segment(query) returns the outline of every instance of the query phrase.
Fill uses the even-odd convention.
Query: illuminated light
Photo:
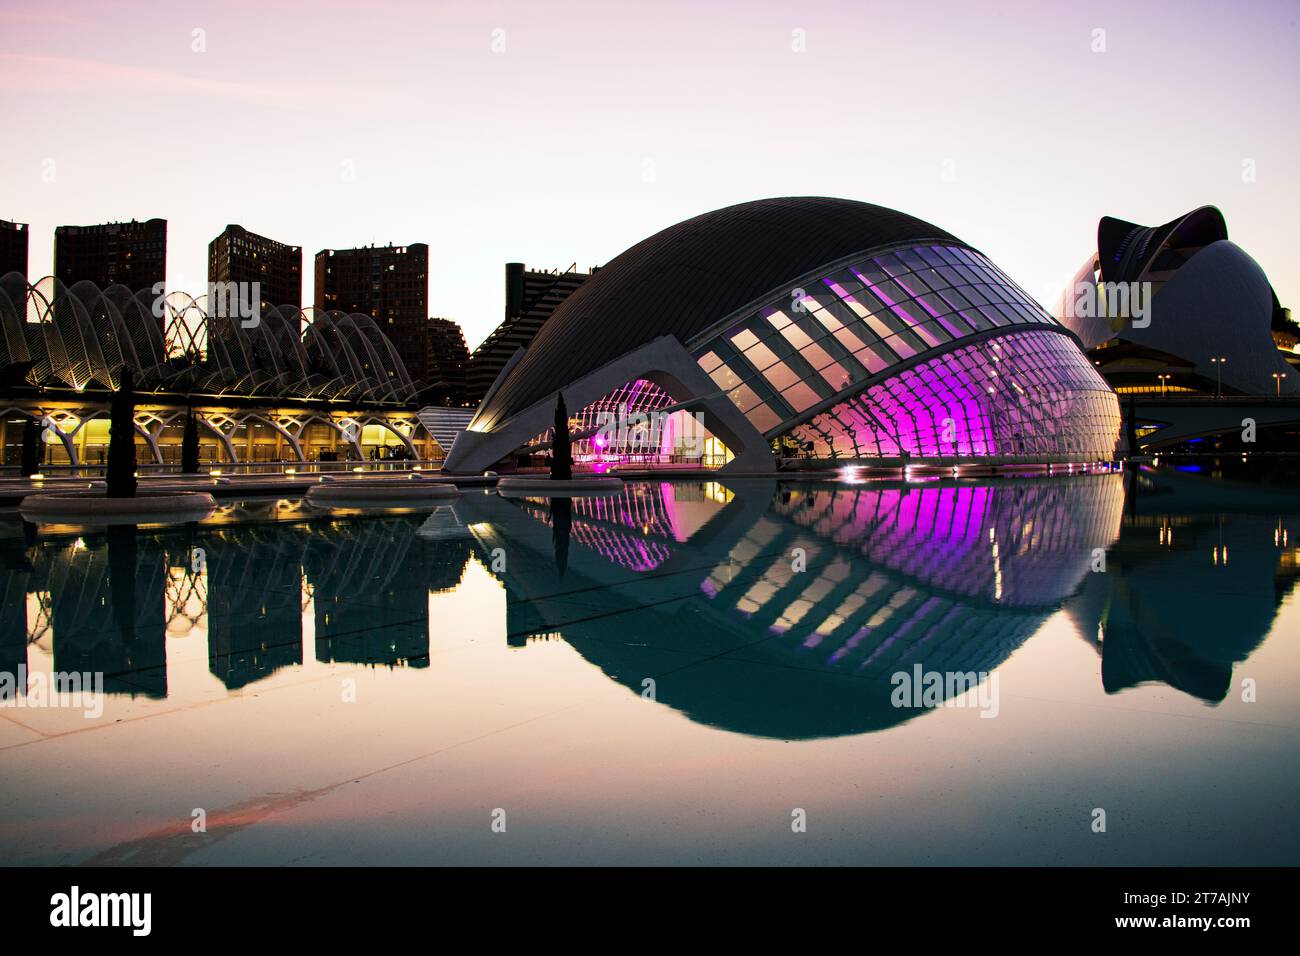
[[[366,469],[362,466],[357,466],[352,468],[353,473],[363,473]]]
[[[33,481],[43,481],[45,477],[42,473],[34,473],[28,477]]]
[[[422,471],[422,466],[416,465],[412,467],[412,471],[418,472]]]
[[[79,551],[86,550],[86,545],[83,538],[79,537],[74,541],[73,549]]]
[[[284,474],[288,476],[292,476],[296,474],[296,469],[291,467],[284,469]]]
[[[222,470],[218,469],[210,469],[209,474],[215,477],[220,477],[222,474]]]

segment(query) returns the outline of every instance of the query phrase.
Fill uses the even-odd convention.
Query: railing
[[[1158,390],[1152,393],[1118,393],[1121,405],[1125,404],[1130,396],[1143,403],[1156,402],[1160,404],[1176,405],[1181,404],[1247,405],[1270,404],[1284,405],[1300,403],[1300,396],[1292,395],[1260,395],[1256,396],[1244,395],[1229,395],[1215,396],[1211,394],[1186,395],[1182,394],[1161,397]]]
[[[200,465],[199,472],[226,477],[245,475],[269,475],[365,473],[418,471],[441,471],[442,460],[366,460],[362,461],[313,462],[275,461],[233,463],[211,462]],[[103,478],[107,466],[96,464],[72,466],[67,464],[47,464],[40,467],[39,474],[53,477]],[[137,464],[136,473],[141,477],[182,474],[180,463],[142,463]],[[0,477],[20,477],[21,465],[14,464],[0,466]]]

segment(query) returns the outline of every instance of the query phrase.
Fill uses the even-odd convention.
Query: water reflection
[[[193,525],[180,530],[146,531],[123,525],[98,534],[41,538],[33,545],[7,536],[0,547],[0,569],[6,596],[0,624],[0,666],[12,673],[26,663],[29,644],[45,645],[52,658],[52,671],[104,672],[106,692],[155,697],[166,696],[166,635],[202,626],[207,631],[209,670],[229,689],[241,688],[303,661],[305,624],[312,634],[316,661],[424,667],[428,660],[428,594],[457,587],[469,557],[468,540],[424,540],[417,536],[420,518],[400,516],[285,523],[251,519],[245,524]]]
[[[1108,555],[1108,574],[1090,575],[1065,607],[1081,633],[1101,657],[1102,686],[1111,695],[1147,682],[1160,682],[1212,704],[1224,700],[1231,686],[1234,665],[1246,660],[1271,631],[1280,603],[1294,588],[1300,569],[1300,550],[1293,543],[1294,516],[1268,516],[1242,510],[1259,505],[1270,493],[1262,489],[1232,496],[1211,482],[1168,472],[1157,479],[1142,475],[1141,487],[1130,489],[1130,502],[1136,505],[1124,522],[1123,534]],[[1294,507],[1284,496],[1275,506]]]
[[[208,671],[233,691],[305,662],[428,667],[431,636],[456,627],[456,621],[430,621],[429,594],[458,588],[472,556],[505,587],[507,642],[524,650],[536,638],[561,638],[612,680],[693,720],[740,733],[789,739],[861,733],[892,726],[924,712],[890,705],[891,675],[912,670],[991,674],[1061,607],[1101,655],[1102,686],[1109,694],[1157,680],[1213,704],[1226,695],[1234,669],[1268,633],[1297,572],[1292,499],[1273,501],[1270,516],[1235,510],[1260,499],[1225,496],[1223,489],[1149,478],[1127,490],[1119,474],[1057,479],[843,485],[783,485],[763,480],[629,484],[621,495],[547,502],[472,495],[428,513],[319,517],[287,501],[227,506],[207,521],[177,529],[37,534],[29,525],[6,524],[0,542],[0,669],[16,674],[35,647],[53,671],[102,671],[107,692],[150,699],[167,696],[167,636],[206,630]],[[1107,570],[1093,573],[1101,553]]]
[[[720,500],[699,486],[667,485],[629,487],[621,497],[574,500],[568,575],[563,581],[543,558],[549,512],[545,504],[486,499],[476,503],[479,547],[513,547],[510,569],[499,576],[508,589],[507,620],[511,640],[524,645],[531,636],[560,634],[591,662],[638,694],[652,686],[655,699],[704,723],[748,734],[785,738],[831,736],[881,729],[916,716],[918,710],[891,705],[892,675],[915,668],[984,677],[1039,628],[1088,572],[1095,548],[1107,548],[1119,532],[1125,494],[1118,474],[1053,481],[1008,481],[983,485],[946,483],[810,487],[748,481]]]

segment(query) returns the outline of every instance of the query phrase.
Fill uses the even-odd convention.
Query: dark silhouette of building
[[[267,537],[257,525],[243,525],[198,539],[208,557],[206,602],[210,672],[229,689],[243,687],[267,677],[281,669],[302,664],[302,536],[291,533]],[[182,552],[182,570],[190,566],[190,551]]]
[[[373,246],[349,249],[325,249],[315,254],[315,306],[319,310],[369,315],[393,344],[414,378],[429,383],[425,329],[428,321],[428,246],[422,242],[403,246]]]
[[[1059,298],[1055,312],[1060,321],[1075,334],[1102,375],[1120,393],[1186,397],[1232,395],[1300,395],[1300,376],[1293,364],[1300,361],[1292,350],[1300,335],[1260,265],[1229,237],[1223,213],[1214,206],[1201,206],[1159,226],[1144,226],[1106,215],[1098,223],[1095,247]],[[1134,296],[1141,292],[1147,300],[1143,309],[1136,309]]]
[[[448,406],[464,406],[468,403],[466,377],[470,357],[461,327],[454,321],[446,318],[430,317],[426,327],[426,353],[424,361],[428,373],[426,384],[432,386],[431,402]]]
[[[431,579],[443,580],[447,573],[442,551],[434,552],[415,534],[421,524],[412,517],[402,516],[344,524],[312,538],[304,551],[302,569],[313,591],[315,658],[322,663],[359,663],[368,665],[426,667],[429,661],[429,592]],[[459,569],[452,580],[458,581],[468,554],[468,545],[460,541]]]
[[[162,700],[167,694],[165,587],[166,567],[162,549],[156,536],[138,534],[133,526],[114,526],[87,548],[64,556],[57,581],[51,581],[51,622],[54,671],[103,674],[103,691],[112,694],[141,695]]]
[[[15,271],[26,277],[28,265],[29,230],[27,224],[0,220],[0,276]]]
[[[716,209],[668,227],[617,255],[562,302],[521,353],[510,359],[443,463],[447,474],[475,474],[533,453],[552,424],[557,389],[580,421],[589,421],[589,409],[635,387],[653,407],[628,407],[629,415],[662,409],[662,392],[707,426],[708,438],[657,449],[667,461],[687,456],[733,472],[771,472],[778,458],[905,463],[917,457],[1075,462],[1107,460],[1113,455],[1121,421],[1116,396],[1083,353],[1074,334],[1052,318],[986,256],[938,226],[883,206],[832,197],[779,197]]]
[[[297,309],[302,308],[302,247],[288,245],[251,232],[233,223],[211,241],[208,248],[208,282],[260,282],[260,314],[265,314],[273,308],[287,305]]]
[[[167,229],[167,220],[155,218],[145,221],[118,222],[84,226],[63,225],[55,229],[54,262],[54,276],[69,288],[81,280],[88,280],[103,289],[119,283],[134,292],[153,288],[157,283],[165,282]]]
[[[563,271],[528,270],[523,263],[506,263],[506,301],[504,321],[475,350],[470,358],[467,373],[467,396],[472,405],[481,402],[502,370],[518,349],[527,347],[557,307],[598,270],[594,267],[588,272],[576,271],[575,264]]]

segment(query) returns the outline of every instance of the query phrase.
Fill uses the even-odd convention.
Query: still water
[[[1300,785],[1300,615],[1294,589],[1300,558],[1300,494],[1153,472],[971,482],[813,484],[750,480],[629,483],[621,495],[548,503],[475,490],[436,510],[324,513],[294,499],[230,502],[201,524],[165,529],[39,528],[0,518],[0,672],[25,675],[26,685],[0,707],[0,862],[11,864],[613,864],[646,863],[1079,864],[1298,864],[1293,812]],[[102,694],[75,699],[41,692],[55,674],[102,674]]]

